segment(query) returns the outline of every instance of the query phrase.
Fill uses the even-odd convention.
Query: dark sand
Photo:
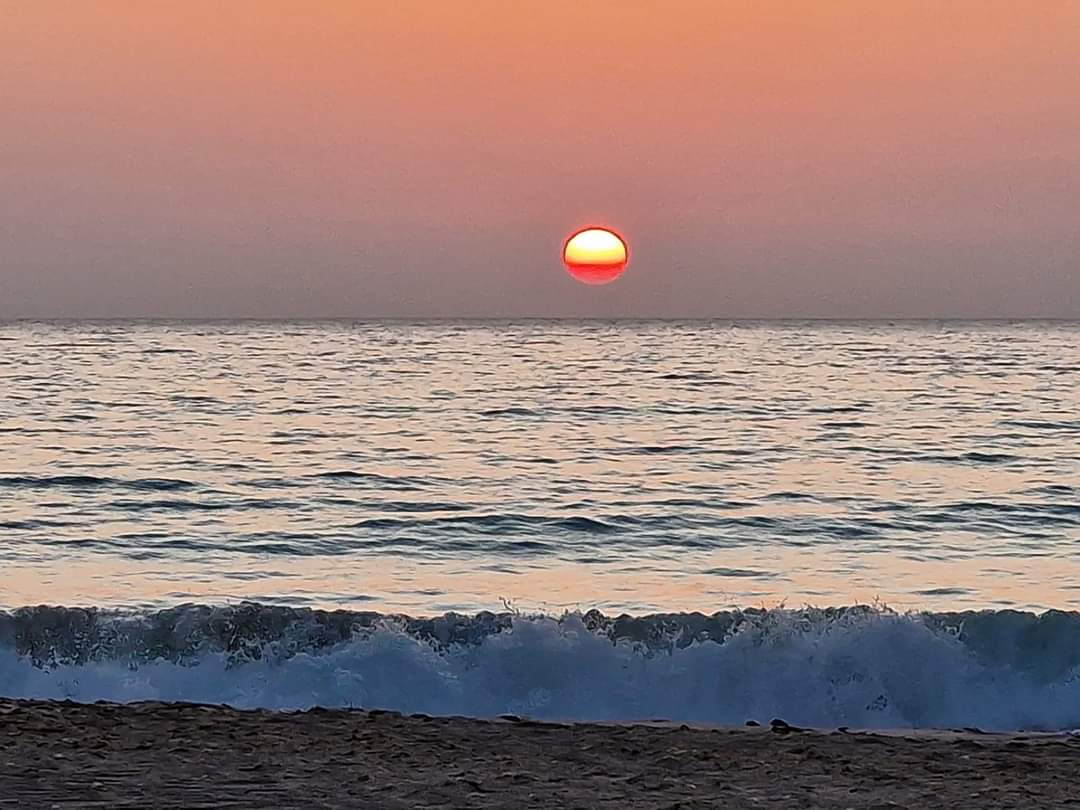
[[[180,704],[88,705],[48,702],[0,701],[0,807],[39,808],[403,808],[426,807],[889,808],[1080,807],[1080,739],[1059,735],[992,735],[967,732],[871,733],[776,731],[768,727],[713,730],[665,725],[561,725],[524,722],[414,717],[358,711],[319,711],[283,714]]]

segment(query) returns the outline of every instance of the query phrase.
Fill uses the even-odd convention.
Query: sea
[[[1080,323],[1023,321],[449,321],[0,322],[0,697],[223,703],[242,708],[362,707],[431,714],[597,721],[666,720],[711,725],[782,719],[813,726],[1062,730],[1080,724]]]

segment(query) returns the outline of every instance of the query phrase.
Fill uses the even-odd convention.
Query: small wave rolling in
[[[720,724],[774,716],[814,725],[1070,728],[1080,723],[1077,688],[1080,510],[1080,326],[1070,323],[503,322],[499,323],[0,323],[0,609],[0,696],[193,700],[279,708],[350,705],[427,712],[574,719],[666,719]],[[895,609],[799,609],[803,605],[856,605],[881,602]],[[522,612],[501,613],[504,598]]]

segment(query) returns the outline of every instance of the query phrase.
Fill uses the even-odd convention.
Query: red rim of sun
[[[591,285],[600,285],[612,282],[622,274],[629,262],[629,247],[622,235],[611,227],[600,225],[591,225],[577,229],[563,242],[562,257],[564,265],[571,276],[580,282]],[[592,238],[583,240],[578,238],[588,234],[595,234]],[[585,243],[574,246],[575,241]]]

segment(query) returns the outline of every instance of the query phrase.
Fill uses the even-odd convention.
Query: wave
[[[61,488],[82,489],[105,488],[109,487],[142,491],[171,491],[195,488],[196,484],[184,480],[151,478],[128,480],[89,475],[56,475],[52,476],[0,476],[0,488],[43,489]]]
[[[188,605],[152,612],[46,607],[0,612],[0,696],[15,698],[130,701],[153,700],[222,703],[241,708],[358,707],[488,717],[509,713],[540,719],[610,721],[658,719],[709,724],[730,724],[779,716],[801,725],[868,727],[976,727],[998,730],[1062,730],[1080,726],[1080,614],[1052,611],[1038,615],[1016,611],[900,614],[874,607],[756,610],[610,617],[596,611],[554,617],[506,612],[420,618],[351,611],[322,611],[247,603],[223,607]]]

